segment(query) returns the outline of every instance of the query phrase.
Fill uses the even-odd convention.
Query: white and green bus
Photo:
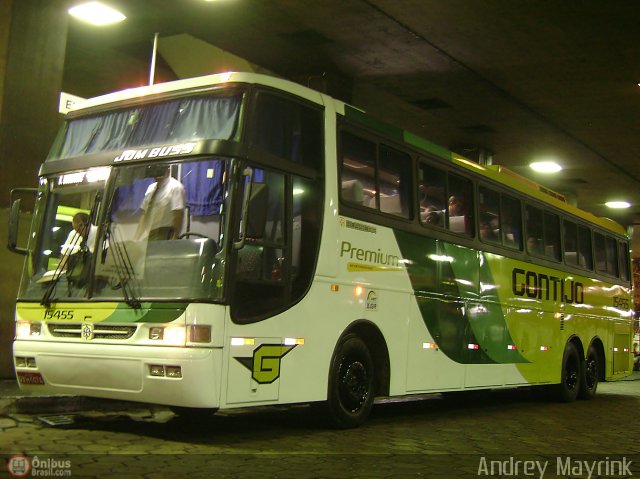
[[[27,255],[16,308],[16,335],[13,352],[18,381],[24,389],[163,404],[182,412],[294,403],[322,403],[335,426],[352,428],[365,420],[376,397],[539,385],[552,386],[564,401],[594,397],[599,381],[624,377],[631,371],[632,315],[628,236],[621,226],[573,207],[556,195],[498,168],[478,165],[401,129],[391,127],[329,96],[281,79],[246,73],[228,73],[132,89],[88,100],[71,111],[40,172],[33,223],[26,247],[17,247],[18,202],[12,207],[9,248]],[[173,236],[154,238],[144,226],[154,179],[168,171],[182,196],[179,227]],[[60,210],[85,211],[95,236],[77,247],[74,260],[60,261],[65,241],[56,223]]]

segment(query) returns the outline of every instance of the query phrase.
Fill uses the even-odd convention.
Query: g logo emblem
[[[252,372],[252,377],[258,384],[270,384],[280,377],[280,371],[281,359],[295,347],[275,344],[263,344],[254,350],[252,358],[234,358]]]

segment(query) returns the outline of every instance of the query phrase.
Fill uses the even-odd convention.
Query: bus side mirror
[[[10,201],[11,206],[9,214],[8,237],[7,247],[11,251],[19,254],[26,255],[29,249],[17,246],[18,242],[19,225],[20,215],[20,209],[22,201],[22,197],[14,200],[14,196],[18,193],[27,193],[35,195],[37,194],[37,189],[33,188],[20,188],[11,190]]]

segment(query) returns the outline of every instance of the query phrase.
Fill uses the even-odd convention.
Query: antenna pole
[[[159,34],[157,31],[154,35],[153,48],[151,62],[149,77],[149,85],[153,85],[154,81],[155,69],[156,64],[157,48]]]

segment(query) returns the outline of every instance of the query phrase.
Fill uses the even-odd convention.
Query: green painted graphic
[[[527,363],[527,359],[519,352],[511,336],[497,293],[496,283],[484,254],[475,250],[437,240],[399,231],[394,232],[404,259],[408,260],[407,269],[423,319],[429,332],[440,349],[451,359],[459,363],[468,364]]]

